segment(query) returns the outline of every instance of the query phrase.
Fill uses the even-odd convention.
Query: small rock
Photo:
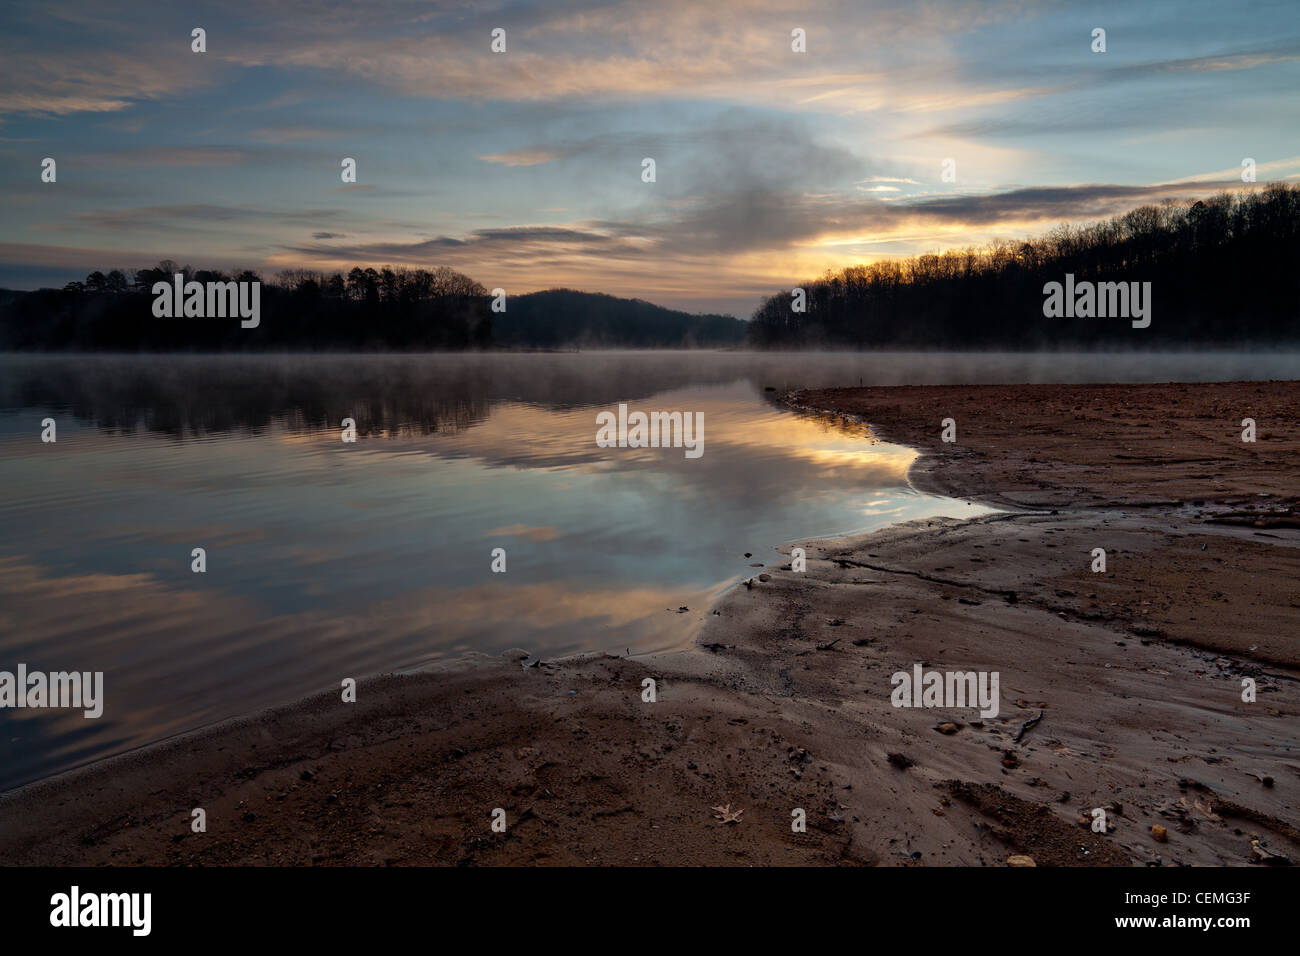
[[[1252,850],[1260,862],[1268,865],[1279,866],[1289,866],[1293,865],[1292,861],[1285,856],[1274,852],[1267,848],[1259,838],[1252,835],[1251,844]]]
[[[1158,842],[1164,843],[1168,842],[1168,831],[1163,825],[1155,824],[1150,828],[1151,836]]]
[[[1032,857],[1025,855],[1012,855],[1007,858],[1006,865],[1010,867],[1036,867],[1036,864]]]

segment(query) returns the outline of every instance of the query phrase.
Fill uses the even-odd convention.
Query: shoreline
[[[750,586],[731,587],[712,608],[694,649],[633,657],[588,653],[524,669],[518,660],[474,655],[411,674],[362,680],[356,705],[342,705],[332,692],[158,742],[0,795],[0,857],[17,864],[766,864],[1001,865],[1009,855],[1031,855],[1039,865],[1250,864],[1265,851],[1300,859],[1300,635],[1293,583],[1300,570],[1294,480],[1300,447],[1292,432],[1300,414],[1296,383],[1247,382],[1124,386],[903,386],[794,392],[782,399],[807,414],[868,420],[876,437],[919,450],[908,477],[915,489],[1017,510],[969,519],[923,519],[852,537],[809,542],[806,575],[770,563]],[[913,666],[1002,673],[1000,716],[890,707],[890,674]],[[1077,822],[1092,807],[1110,807],[1105,836]],[[1086,559],[1104,537],[1109,573],[1091,575]],[[1255,411],[1257,445],[1241,443],[1235,423]],[[1239,678],[1258,680],[1258,702],[1239,702]],[[957,443],[939,443],[939,421],[956,418]],[[208,833],[190,833],[189,811],[205,807]],[[738,824],[718,821],[713,806],[745,809]],[[506,809],[507,833],[492,833],[488,814]],[[658,701],[641,702],[643,678],[657,680]],[[807,813],[807,833],[790,832],[793,808]],[[1012,734],[1038,712],[1045,718],[1015,742]],[[1167,843],[1150,836],[1153,823],[1167,827]]]

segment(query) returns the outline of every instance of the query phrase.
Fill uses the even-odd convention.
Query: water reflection
[[[687,643],[714,597],[785,543],[939,513],[971,515],[967,504],[914,494],[905,483],[910,450],[874,442],[866,428],[778,409],[763,388],[866,382],[1027,377],[1019,358],[971,360],[961,373],[892,356],[556,355],[280,358],[272,357],[0,358],[0,669],[105,671],[106,715],[97,722],[59,711],[0,710],[0,789],[226,717],[338,686],[340,678],[411,667],[438,657],[521,647],[545,657],[591,649],[640,652]],[[595,412],[624,400],[645,409],[704,412],[705,454],[691,461],[678,449],[602,449],[595,446]],[[339,441],[339,422],[355,418],[361,438],[353,445]],[[58,420],[58,443],[40,443],[40,419]],[[490,551],[506,548],[508,573],[490,573]],[[207,551],[207,574],[190,572],[190,551]]]

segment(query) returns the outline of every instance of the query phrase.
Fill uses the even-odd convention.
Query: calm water
[[[557,355],[366,357],[0,357],[0,669],[104,671],[105,716],[86,721],[79,711],[0,709],[0,790],[220,719],[339,686],[340,679],[408,668],[442,657],[520,647],[542,657],[592,650],[639,653],[688,643],[716,595],[777,556],[774,546],[926,516],[979,514],[965,502],[919,495],[905,485],[910,450],[873,441],[865,429],[779,410],[764,387],[1037,381],[1140,381],[1296,378],[1295,356],[917,356],[586,353]],[[679,449],[603,449],[595,446],[595,414],[622,401],[635,409],[704,412],[704,455],[692,461]],[[39,440],[44,417],[57,419],[57,444]],[[356,419],[358,442],[340,442],[339,422]],[[491,573],[491,550],[507,550],[507,573]],[[207,573],[192,574],[190,551],[207,551]]]

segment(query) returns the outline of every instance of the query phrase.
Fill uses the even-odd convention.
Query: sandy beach
[[[893,387],[794,392],[778,400],[810,416],[868,422],[876,437],[920,450],[909,477],[916,489],[987,504],[999,512],[971,520],[921,520],[855,538],[807,541],[807,572],[793,571],[788,553],[755,556],[768,566],[710,607],[682,616],[703,621],[697,649],[649,656],[592,655],[536,663],[524,652],[464,658],[412,675],[362,680],[355,705],[333,692],[180,737],[0,795],[0,860],[13,865],[1003,865],[1014,855],[1045,865],[1277,865],[1300,857],[1300,386],[1292,381],[1207,384]],[[999,673],[1000,712],[891,706],[891,674],[923,669]],[[194,807],[206,810],[207,833],[190,832]],[[1243,418],[1257,422],[1257,441],[1241,441]],[[506,833],[491,830],[493,808],[505,809]],[[943,419],[955,420],[956,442],[941,441]],[[1106,833],[1089,828],[1096,808],[1106,811]],[[1106,571],[1091,570],[1094,548],[1106,550]],[[643,679],[656,681],[656,702],[642,701]],[[793,810],[805,811],[807,832],[792,832]],[[1245,678],[1258,687],[1254,702],[1241,699]]]

